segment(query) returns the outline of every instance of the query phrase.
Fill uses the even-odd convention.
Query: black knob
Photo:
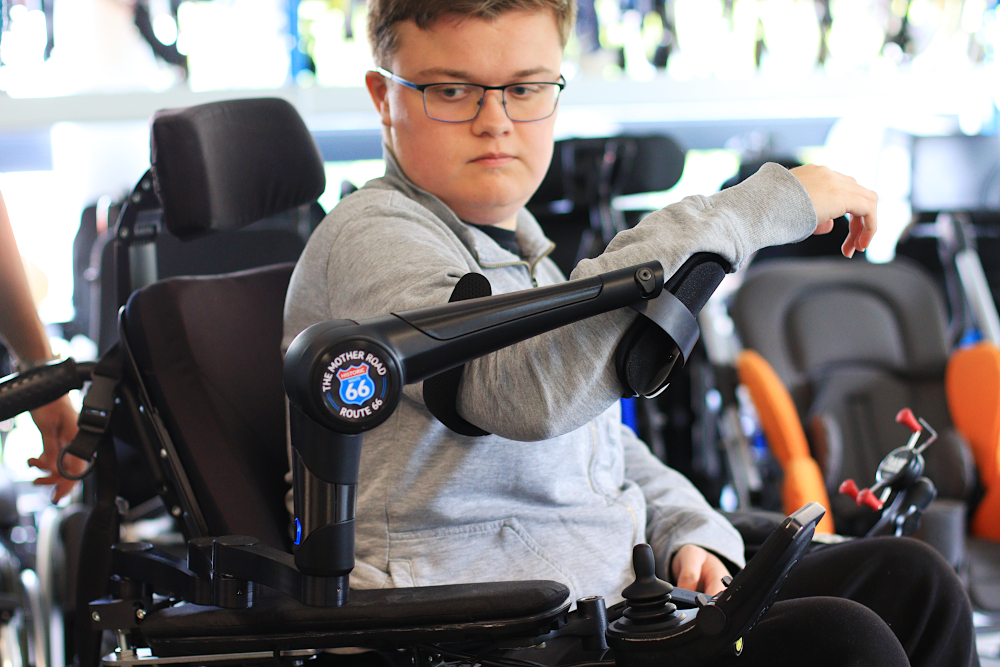
[[[627,606],[623,613],[624,617],[634,625],[649,628],[645,630],[635,627],[636,631],[650,631],[654,628],[661,629],[665,624],[672,625],[683,619],[683,615],[676,615],[677,607],[672,603],[670,594],[674,586],[657,578],[655,574],[655,562],[651,547],[646,544],[639,544],[633,548],[633,566],[636,580],[622,591],[622,595],[626,600]]]
[[[633,549],[633,567],[636,580],[622,591],[622,596],[630,602],[652,600],[669,596],[674,587],[670,584],[657,578],[655,574],[655,561],[651,547],[647,544],[637,544]]]

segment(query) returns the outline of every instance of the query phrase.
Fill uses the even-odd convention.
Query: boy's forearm
[[[52,354],[44,327],[38,317],[30,292],[2,194],[0,194],[0,296],[0,335],[16,357],[22,361],[31,361],[51,358]]]
[[[667,275],[671,275],[687,257],[697,251],[714,252],[729,260],[735,269],[741,268],[756,251],[769,246],[797,242],[809,236],[816,229],[816,214],[808,194],[799,181],[787,170],[775,164],[767,164],[756,174],[740,184],[710,196],[693,196],[651,214],[634,228],[618,234],[601,256],[582,261],[571,274],[571,278],[579,278],[652,260],[660,260]]]
[[[561,328],[467,364],[458,408],[464,418],[483,429],[516,440],[544,440],[576,429],[606,410],[622,394],[612,360],[619,340],[634,319],[635,312],[624,309]],[[638,227],[618,234],[603,255],[581,262],[570,277],[581,278],[658,259],[663,264],[666,275],[670,275],[692,254],[699,251],[717,252],[738,268],[761,247],[800,240],[815,229],[815,213],[804,187],[786,170],[773,164],[739,186],[710,197],[690,198],[647,217]]]

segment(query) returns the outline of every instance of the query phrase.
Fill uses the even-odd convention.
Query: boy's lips
[[[513,155],[497,152],[483,153],[472,160],[470,162],[483,166],[492,167],[501,166],[515,159]]]

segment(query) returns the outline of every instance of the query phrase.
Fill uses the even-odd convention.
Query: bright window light
[[[154,19],[152,27],[155,35],[158,40],[164,44],[171,45],[177,41],[178,34],[177,25],[173,17],[168,14],[161,14]]]

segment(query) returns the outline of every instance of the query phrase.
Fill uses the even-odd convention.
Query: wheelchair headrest
[[[575,200],[588,197],[588,193],[579,190],[593,186],[601,171],[605,170],[613,196],[669,190],[681,179],[685,160],[685,151],[668,135],[627,135],[603,138],[573,138],[556,142],[550,168],[532,200],[534,204],[566,199]]]
[[[257,221],[315,201],[323,193],[326,184],[322,158],[313,138],[295,108],[284,100],[275,97],[215,102],[183,109],[158,111],[153,117],[151,133],[151,159],[155,190],[163,206],[163,221],[170,233],[182,240],[215,231],[235,230]]]

